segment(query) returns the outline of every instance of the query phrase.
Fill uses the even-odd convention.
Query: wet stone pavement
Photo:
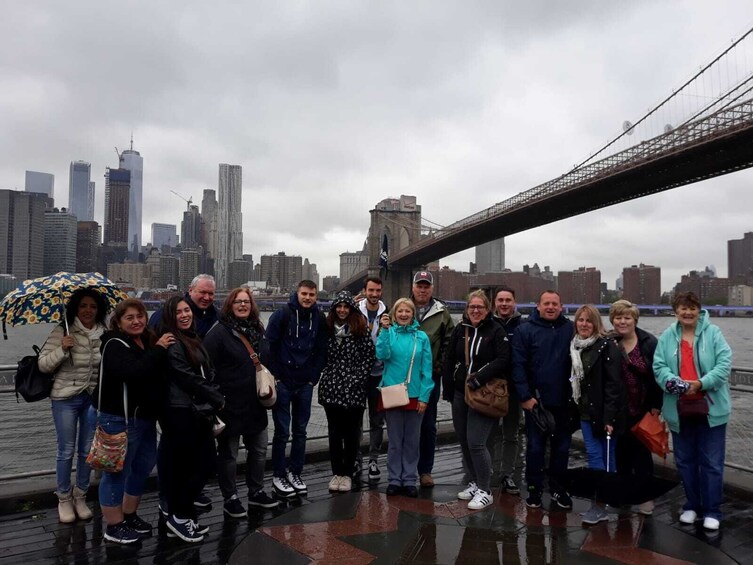
[[[494,505],[480,512],[468,511],[467,504],[456,499],[462,474],[459,449],[455,444],[439,447],[434,476],[438,486],[422,490],[418,499],[385,496],[386,481],[345,494],[331,494],[326,491],[330,475],[328,463],[308,464],[304,476],[309,486],[309,495],[272,511],[252,512],[247,519],[224,519],[217,485],[209,485],[208,492],[216,503],[200,520],[211,528],[204,541],[194,546],[166,537],[164,523],[159,522],[156,493],[145,494],[140,515],[155,525],[154,535],[133,546],[122,547],[102,541],[102,518],[97,510],[94,520],[69,526],[59,524],[54,507],[0,517],[0,563],[92,563],[285,563],[328,563],[350,565],[370,563],[472,563],[476,565],[491,563],[612,563],[661,564],[698,563],[706,564],[753,563],[753,509],[747,500],[726,496],[723,511],[726,515],[719,533],[707,534],[698,526],[681,526],[676,519],[684,499],[681,487],[676,487],[659,499],[653,516],[645,519],[626,508],[594,527],[582,527],[579,514],[591,503],[575,498],[573,511],[549,511],[550,501],[545,494],[543,509],[528,509],[520,497],[496,492]]]

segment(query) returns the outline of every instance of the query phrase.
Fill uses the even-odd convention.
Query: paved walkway
[[[609,522],[584,529],[577,512],[585,510],[590,502],[576,498],[573,511],[549,511],[549,499],[545,496],[543,509],[528,510],[520,497],[496,493],[493,507],[474,513],[455,497],[462,473],[458,446],[450,445],[439,447],[435,472],[438,487],[422,491],[418,500],[384,495],[385,481],[347,494],[331,494],[326,491],[330,473],[327,462],[308,465],[306,471],[309,495],[272,511],[251,513],[246,520],[224,519],[216,485],[210,485],[209,492],[216,504],[200,520],[211,527],[207,538],[195,547],[166,537],[164,523],[159,520],[156,496],[152,491],[143,497],[141,515],[156,526],[154,535],[131,547],[122,547],[102,541],[103,522],[97,509],[93,521],[66,526],[57,522],[56,509],[51,506],[0,517],[0,563],[90,563],[340,563],[350,565],[364,563],[568,563],[701,563],[706,564],[753,563],[753,507],[743,498],[727,495],[723,508],[725,515],[721,532],[709,536],[700,527],[678,525],[677,516],[684,497],[679,486],[658,500],[654,516],[646,519],[627,510],[610,516]]]

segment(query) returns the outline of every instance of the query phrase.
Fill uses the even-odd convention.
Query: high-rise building
[[[623,281],[623,291],[622,298],[637,304],[644,305],[659,304],[661,299],[661,271],[660,267],[641,264],[637,266],[635,265],[623,269],[622,275]]]
[[[93,220],[94,212],[94,184],[91,180],[91,164],[87,162],[79,160],[70,163],[69,178],[68,212],[76,217],[78,221],[89,221]]]
[[[183,219],[181,223],[181,240],[183,249],[196,249],[200,246],[201,230],[201,217],[199,211],[199,207],[195,205],[190,205],[187,210],[183,213]]]
[[[504,238],[500,238],[475,247],[475,261],[477,274],[492,273],[499,273],[505,271],[505,247]]]
[[[593,267],[582,267],[573,271],[558,271],[558,290],[560,294],[562,302],[568,304],[597,304],[601,302],[601,275],[600,271]]]
[[[78,221],[77,226],[76,253],[76,272],[82,273],[97,271],[97,255],[98,249],[101,239],[101,229],[98,223],[94,221]]]
[[[228,288],[236,288],[247,284],[251,278],[251,266],[246,260],[238,259],[240,260],[231,261],[228,267]]]
[[[28,192],[42,193],[46,195],[50,198],[54,198],[54,175],[49,173],[40,172],[27,170],[25,174],[25,191]]]
[[[123,246],[127,247],[128,236],[131,171],[124,169],[113,169],[107,168],[105,176],[105,210],[104,233],[104,243],[108,245]]]
[[[141,289],[146,289],[151,288],[152,283],[151,272],[152,265],[144,263],[136,263],[130,262],[128,263],[116,263],[108,264],[107,269],[107,276],[114,282],[125,283],[129,283],[136,288]]]
[[[143,190],[143,159],[138,151],[133,149],[133,138],[131,137],[130,149],[123,151],[120,155],[120,168],[130,171],[130,184],[128,218],[128,223],[127,246],[132,255],[135,249],[136,256],[140,251],[142,239],[142,212]]]
[[[212,259],[216,258],[218,240],[217,223],[218,205],[216,197],[216,191],[212,189],[204,189],[201,208],[202,226],[202,245],[206,252]]]
[[[44,264],[45,214],[48,198],[44,193],[24,192],[0,189],[0,273],[13,275],[19,281],[42,276]]]
[[[340,254],[340,268],[339,277],[342,282],[347,281],[358,273],[368,268],[369,254],[364,250],[356,252],[345,252]]]
[[[188,289],[189,286],[194,277],[199,274],[199,268],[200,264],[198,252],[193,250],[185,250],[180,253],[179,276],[179,289]]]
[[[75,216],[68,213],[66,208],[59,209],[55,208],[51,210],[46,210],[44,217],[45,232],[44,243],[44,257],[43,276],[54,274],[61,271],[70,272],[75,272],[76,266],[77,232],[77,221]]]
[[[239,165],[219,164],[219,195],[217,220],[218,242],[214,268],[218,288],[227,288],[228,283],[227,276],[228,265],[231,261],[242,257],[243,251],[242,216],[241,210],[242,190],[242,167]]]
[[[151,223],[151,242],[154,247],[160,250],[165,246],[172,248],[177,246],[179,241],[178,239],[176,225],[172,224],[158,223]]]
[[[261,255],[261,280],[265,282],[271,287],[277,287],[284,291],[295,289],[302,278],[302,260],[301,256],[288,256],[283,252],[279,252],[277,255]]]
[[[180,288],[188,288],[179,286],[180,280],[180,262],[177,257],[161,255],[160,260],[159,270],[160,274],[160,279],[157,286],[159,288],[166,288],[170,285],[174,285]]]
[[[753,275],[753,232],[746,232],[742,239],[734,240],[728,240],[727,244],[728,248],[728,278],[733,279],[737,277],[749,277]]]
[[[310,263],[308,258],[306,258],[303,263],[302,268],[302,274],[301,278],[313,281],[319,289],[319,276],[316,264]]]

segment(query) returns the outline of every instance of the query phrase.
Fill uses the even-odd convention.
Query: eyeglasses
[[[252,301],[248,300],[234,300],[232,304],[235,305],[250,305]]]
[[[485,310],[486,308],[486,306],[482,305],[470,305],[469,307],[468,305],[468,310]]]

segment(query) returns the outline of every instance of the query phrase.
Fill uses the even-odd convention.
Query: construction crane
[[[171,192],[186,202],[187,206],[186,210],[189,211],[192,203],[192,196],[187,199],[181,194],[173,190],[169,190]]]

